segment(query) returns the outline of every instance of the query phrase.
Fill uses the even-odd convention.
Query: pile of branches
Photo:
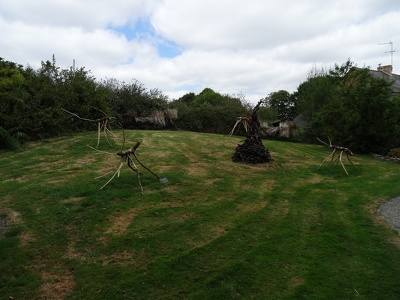
[[[258,115],[257,113],[261,105],[262,101],[259,101],[257,105],[253,109],[251,117],[249,121],[248,128],[246,135],[246,139],[243,143],[238,145],[232,158],[233,162],[240,162],[252,164],[267,163],[273,160],[268,150],[264,146],[260,136],[260,123],[258,120]]]

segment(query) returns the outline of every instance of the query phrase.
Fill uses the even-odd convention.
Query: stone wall
[[[381,155],[377,154],[372,154],[372,156],[374,156],[376,158],[387,161],[391,162],[395,162],[400,163],[400,158],[395,158]]]

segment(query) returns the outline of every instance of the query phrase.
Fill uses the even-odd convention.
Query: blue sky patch
[[[162,37],[157,35],[154,28],[148,19],[139,19],[134,26],[127,24],[123,27],[117,27],[112,29],[123,34],[129,40],[136,40],[147,41],[152,44],[157,48],[160,57],[168,58],[172,58],[178,56],[182,53],[181,47],[175,43],[167,40]]]
[[[163,39],[157,46],[158,52],[161,57],[170,58],[172,58],[180,55],[181,53],[182,55],[182,50],[180,46],[175,43],[168,41]]]

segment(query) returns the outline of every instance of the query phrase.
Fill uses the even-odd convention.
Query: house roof
[[[369,70],[369,71],[375,78],[379,78],[384,79],[388,81],[392,82],[391,88],[392,92],[392,97],[395,97],[400,91],[400,75],[396,74],[389,74],[383,71]]]

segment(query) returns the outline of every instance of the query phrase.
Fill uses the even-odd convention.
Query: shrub
[[[395,148],[389,151],[387,155],[387,156],[395,158],[400,158],[400,147],[396,148]]]

